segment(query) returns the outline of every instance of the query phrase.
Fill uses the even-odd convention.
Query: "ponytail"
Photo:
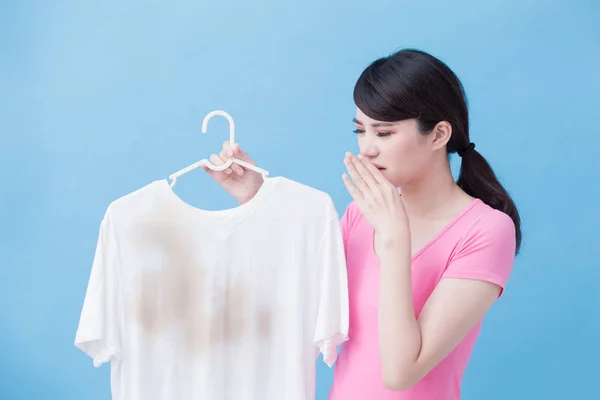
[[[514,202],[509,194],[499,181],[490,165],[481,154],[474,149],[474,144],[472,143],[464,151],[458,152],[462,159],[459,176],[457,182],[458,186],[470,196],[481,199],[485,203],[493,208],[503,212],[511,217],[515,226],[516,238],[516,254],[518,254],[521,243],[521,226],[519,213]]]

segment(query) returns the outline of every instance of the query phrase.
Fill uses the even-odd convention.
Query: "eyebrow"
[[[395,125],[394,123],[390,122],[378,122],[380,123],[375,123],[370,126],[374,127],[387,127]],[[352,121],[357,124],[365,126],[364,125],[361,121],[360,121],[355,118],[354,117]]]

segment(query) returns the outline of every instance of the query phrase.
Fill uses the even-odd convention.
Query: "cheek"
[[[392,143],[391,142],[386,155],[387,164],[395,169],[406,167],[407,165],[412,163],[412,160],[417,149],[415,145],[412,141],[406,140],[399,140]]]
[[[387,178],[394,181],[399,185],[401,183],[411,179],[423,168],[423,164],[426,163],[426,156],[424,153],[424,145],[413,138],[406,138],[406,139],[395,143],[388,148],[389,152],[386,156],[386,164],[388,167],[390,176]]]

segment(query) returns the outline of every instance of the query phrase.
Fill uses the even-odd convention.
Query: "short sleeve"
[[[340,220],[340,224],[341,228],[344,246],[345,253],[346,255],[348,250],[347,245],[350,234],[351,229],[352,229],[355,218],[355,205],[352,201],[347,207]]]
[[[506,213],[495,210],[482,217],[474,226],[451,260],[442,278],[461,278],[482,280],[493,283],[501,287],[500,297],[503,293],[512,271],[514,263],[516,245],[515,228],[513,221]]]
[[[318,284],[318,300],[314,338],[315,345],[321,353],[326,364],[331,367],[337,358],[337,346],[341,344],[348,339],[349,316],[347,270],[340,222],[337,215],[326,224],[320,244],[320,249],[317,256]]]
[[[111,225],[110,218],[107,213],[101,223],[91,270],[75,337],[75,346],[91,357],[95,367],[100,367],[103,363],[114,360],[120,355],[119,324],[118,258],[115,236]]]

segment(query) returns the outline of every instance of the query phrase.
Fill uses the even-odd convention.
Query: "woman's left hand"
[[[396,188],[385,178],[381,172],[366,159],[359,155],[358,157],[347,152],[344,160],[348,173],[343,173],[343,179],[346,187],[364,216],[378,234],[383,238],[391,239],[400,234],[404,236],[409,233],[408,220],[400,194]]]

